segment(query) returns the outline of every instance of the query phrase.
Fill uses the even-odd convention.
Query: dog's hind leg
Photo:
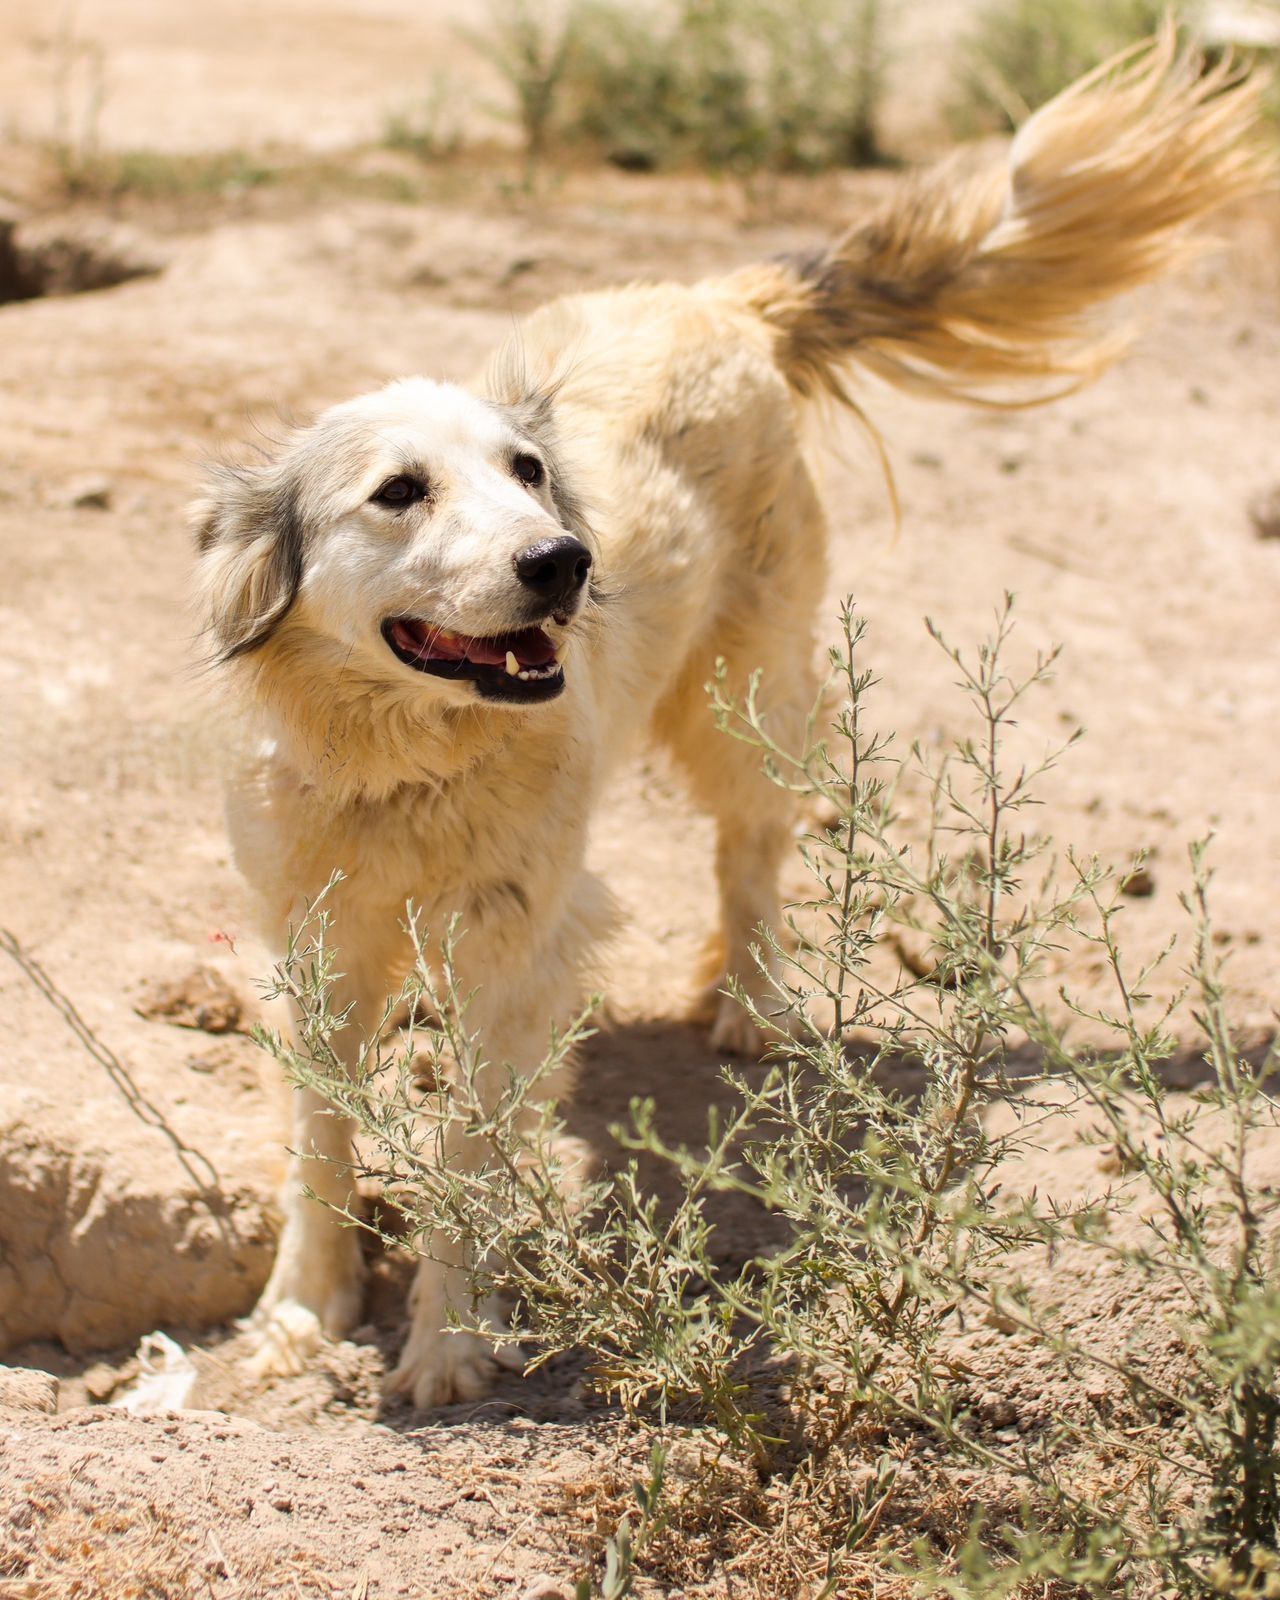
[[[793,845],[797,799],[766,776],[761,749],[715,730],[706,687],[718,659],[724,662],[726,694],[741,705],[754,672],[759,672],[758,705],[767,734],[788,752],[799,753],[818,691],[812,613],[824,590],[825,520],[807,474],[799,462],[789,489],[759,521],[748,555],[749,569],[736,583],[733,605],[702,654],[693,658],[655,719],[654,734],[669,747],[690,781],[695,800],[714,817],[717,827],[716,867],[720,915],[720,945],[710,981],[695,1005],[694,1019],[709,1023],[714,1047],[738,1054],[758,1054],[771,1030],[757,1022],[739,1000],[724,992],[731,978],[765,1018],[778,1015],[777,1028],[787,1030],[774,982],[779,961],[758,930],[781,928],[779,874]]]

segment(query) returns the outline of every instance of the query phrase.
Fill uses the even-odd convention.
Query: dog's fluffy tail
[[[852,404],[844,382],[852,364],[874,370],[897,386],[962,399],[1005,403],[1047,398],[1096,374],[1123,348],[1124,337],[1101,331],[1091,315],[1102,301],[1148,281],[1198,250],[1193,226],[1220,207],[1262,186],[1271,168],[1256,133],[1264,80],[1222,63],[1204,72],[1197,57],[1178,54],[1172,26],[1113,60],[1047,103],[1016,134],[1008,161],[962,178],[953,166],[924,173],[900,186],[890,201],[813,259],[763,264],[734,275],[723,287],[777,332],[777,359],[793,388],[804,396],[826,392]]]

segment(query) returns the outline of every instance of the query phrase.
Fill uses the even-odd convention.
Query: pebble
[[[979,1406],[983,1416],[992,1425],[998,1428],[1007,1428],[1016,1424],[1018,1419],[1018,1410],[1013,1402],[993,1391],[988,1391],[980,1397]]]
[[[572,1600],[572,1591],[562,1583],[546,1575],[538,1575],[521,1596],[521,1600]]]
[[[1280,484],[1253,497],[1248,504],[1248,513],[1257,537],[1261,539],[1280,539]]]
[[[96,1363],[83,1374],[86,1393],[92,1403],[106,1403],[121,1385],[121,1374],[114,1368],[104,1363]]]
[[[1120,891],[1125,895],[1136,898],[1146,898],[1155,894],[1156,880],[1148,867],[1142,866],[1135,869],[1122,879],[1119,885]]]
[[[111,483],[104,477],[94,475],[74,477],[67,480],[55,494],[54,503],[71,509],[104,511],[111,509],[113,492]]]

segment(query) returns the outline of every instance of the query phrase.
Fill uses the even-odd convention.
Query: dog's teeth
[[[509,650],[506,654],[505,665],[506,674],[514,676],[521,676],[519,663],[515,653]]]

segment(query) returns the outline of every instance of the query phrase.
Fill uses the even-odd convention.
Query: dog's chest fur
[[[355,798],[335,807],[329,785],[303,776],[278,745],[266,745],[233,793],[228,810],[238,864],[262,891],[272,931],[297,922],[337,871],[343,875],[341,902],[374,925],[399,931],[409,903],[437,932],[454,913],[489,937],[516,938],[534,921],[554,920],[581,869],[588,820],[598,783],[598,761],[579,719],[557,713],[520,727],[514,717],[507,738],[464,769],[431,781],[408,781],[375,798]]]

